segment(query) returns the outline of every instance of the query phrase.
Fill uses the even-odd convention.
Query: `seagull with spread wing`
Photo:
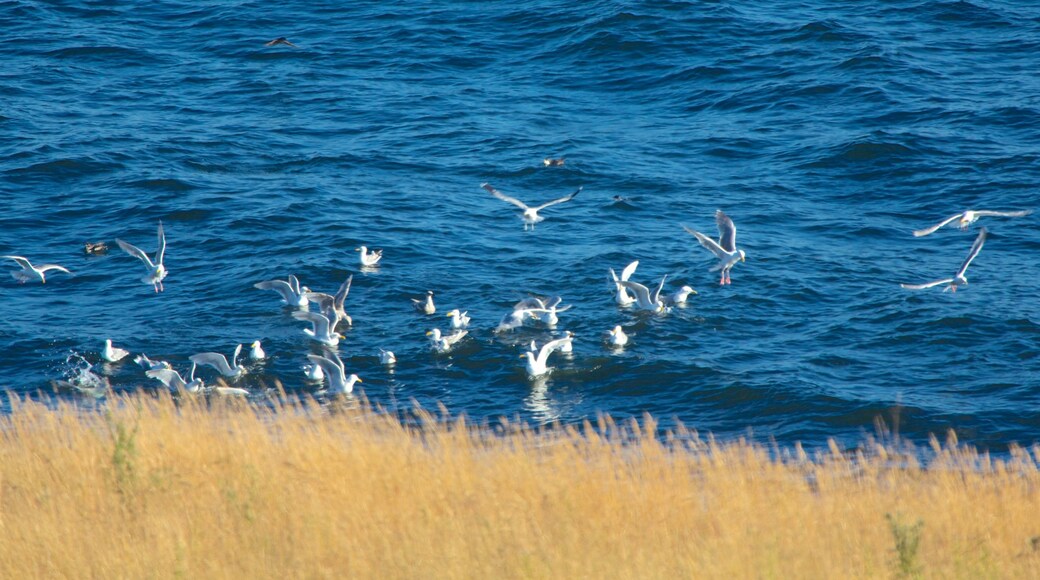
[[[981,217],[987,217],[991,216],[1000,217],[1022,217],[1031,214],[1032,210],[1010,211],[971,210],[967,210],[963,212],[953,215],[934,225],[924,229],[916,230],[912,234],[916,237],[920,237],[931,234],[952,222],[956,221],[958,229],[965,230]]]
[[[984,226],[980,231],[973,244],[966,259],[962,264],[953,278],[943,279],[921,284],[901,284],[901,287],[912,290],[917,290],[924,289],[943,284],[948,284],[944,291],[950,291],[955,292],[960,285],[968,285],[968,281],[965,275],[966,270],[982,249],[988,233]]]
[[[535,224],[545,219],[538,214],[540,210],[565,202],[569,201],[581,192],[583,188],[579,187],[576,191],[568,195],[548,202],[538,206],[532,207],[517,199],[503,194],[488,183],[484,183],[480,186],[497,198],[501,200],[519,207],[523,212],[521,218],[524,222],[526,231],[529,228],[533,229]]]
[[[710,270],[721,270],[720,285],[731,284],[729,271],[738,261],[743,262],[746,256],[744,250],[736,248],[736,227],[731,218],[721,211],[717,210],[715,216],[720,236],[718,242],[703,234],[683,225],[683,229],[697,239],[701,245],[713,253],[719,260],[719,264]]]
[[[37,267],[33,266],[25,257],[19,256],[7,255],[0,257],[13,260],[21,266],[21,270],[11,272],[12,277],[20,283],[23,284],[31,280],[37,280],[45,284],[45,272],[52,270],[60,271],[71,275],[70,271],[63,267],[55,264],[47,264]]]
[[[166,243],[162,222],[160,220],[158,230],[158,248],[156,252],[154,261],[141,249],[120,239],[116,239],[117,244],[128,254],[137,258],[144,264],[148,271],[147,275],[141,278],[142,282],[153,285],[156,293],[163,291],[163,287],[162,280],[169,274],[163,263]]]

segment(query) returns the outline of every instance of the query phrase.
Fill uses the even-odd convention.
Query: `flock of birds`
[[[336,349],[343,336],[337,329],[354,324],[344,307],[352,282],[352,275],[342,282],[335,294],[311,291],[293,274],[285,280],[276,279],[257,282],[254,288],[277,292],[283,304],[293,309],[290,316],[310,325],[301,332],[321,346],[322,354],[307,354],[308,363],[302,369],[307,379],[328,385],[320,393],[331,395],[348,395],[362,379],[347,370]],[[177,393],[213,393],[223,395],[249,395],[248,390],[227,385],[226,381],[236,381],[249,371],[239,361],[244,345],[238,344],[229,360],[222,353],[206,352],[190,355],[191,367],[186,377],[174,370],[168,362],[150,360],[144,353],[132,359],[144,368],[145,375]],[[652,287],[631,280],[640,262],[634,260],[617,274],[612,268],[608,270],[614,287],[614,299],[619,306],[653,314],[666,313],[674,307],[683,307],[696,290],[686,284],[671,294],[663,294],[667,275]],[[719,285],[732,284],[730,271],[737,263],[746,261],[746,251],[737,247],[737,229],[732,219],[720,210],[716,210],[715,220],[718,231],[717,239],[683,225],[684,229],[719,260],[712,270],[720,272]],[[508,333],[531,323],[554,329],[559,322],[559,315],[571,306],[561,306],[562,298],[532,296],[519,301],[501,319],[494,333]],[[158,227],[158,245],[153,258],[138,247],[119,239],[115,241],[123,251],[139,260],[146,270],[140,280],[158,293],[164,290],[163,281],[169,273],[164,264],[166,239],[161,221]],[[555,352],[572,353],[574,334],[566,330],[562,336],[539,345],[533,339],[520,355],[530,378],[542,377],[550,372],[549,359]],[[431,350],[436,353],[448,353],[468,335],[471,319],[466,311],[454,309],[446,314],[451,319],[449,332],[434,327],[427,334]],[[581,186],[571,194],[534,206],[507,195],[485,182],[480,186],[493,196],[519,208],[526,231],[545,219],[539,211],[573,200],[582,190]],[[1030,214],[1031,210],[1015,211],[968,210],[948,217],[936,224],[913,232],[914,237],[926,236],[952,224],[963,231],[982,217],[1021,217]],[[919,284],[900,284],[904,289],[918,290],[946,284],[944,291],[954,291],[968,284],[966,270],[980,252],[987,237],[987,229],[982,227],[966,258],[952,277]],[[19,283],[35,282],[46,283],[46,273],[56,271],[72,275],[68,269],[56,264],[34,265],[24,256],[5,255],[0,257],[14,261],[21,267],[11,274]],[[383,250],[372,250],[363,245],[356,248],[362,269],[376,269],[383,258]],[[432,316],[437,310],[432,289],[422,297],[410,299],[414,310],[421,316]],[[131,354],[106,339],[99,356],[108,363],[118,363]],[[609,348],[623,348],[629,340],[620,324],[603,334]],[[210,386],[195,374],[200,366],[210,367],[225,380]],[[262,361],[267,357],[259,341],[254,341],[248,354],[250,361]],[[393,351],[380,349],[379,360],[383,365],[392,366],[398,361]],[[563,159],[547,159],[543,162],[546,167],[563,165]],[[311,311],[310,304],[318,305],[316,311]],[[90,243],[86,251],[93,253]]]

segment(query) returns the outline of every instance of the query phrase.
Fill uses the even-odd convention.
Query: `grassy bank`
[[[666,439],[638,433],[624,445],[593,434],[562,430],[542,435],[519,429],[493,436],[457,422],[415,430],[355,406],[330,410],[313,407],[284,408],[275,416],[242,406],[206,406],[141,396],[128,399],[108,413],[52,410],[24,402],[0,422],[0,569],[7,578],[328,577],[365,578],[562,578],[939,577],[1040,577],[1040,450],[1016,450],[1009,461],[996,461],[955,446],[934,446],[926,469],[909,456],[877,445],[865,454],[838,452],[808,459],[795,450],[779,453],[740,442],[717,445],[688,433]]]

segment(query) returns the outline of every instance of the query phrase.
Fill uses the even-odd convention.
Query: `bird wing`
[[[294,295],[300,295],[301,289],[299,281],[295,275],[290,274],[288,278],[288,284],[292,291]]]
[[[988,233],[986,228],[982,227],[972,246],[967,257],[961,266],[957,273],[956,277],[962,277],[971,263],[982,249]]]
[[[636,298],[640,305],[651,306],[655,303],[651,298],[649,289],[644,285],[635,282],[627,281],[620,281],[617,283],[636,294]]]
[[[457,343],[468,334],[468,330],[461,330],[449,335],[443,336],[442,338],[447,345],[453,345]]]
[[[30,262],[25,258],[20,256],[6,255],[4,256],[0,256],[0,258],[5,258],[13,260],[17,262],[23,269],[28,270],[34,269]]]
[[[151,270],[155,268],[155,266],[152,261],[144,251],[137,247],[120,239],[116,239],[116,244],[127,253],[139,259]]]
[[[734,223],[722,210],[717,210],[715,215],[716,221],[720,236],[719,239],[719,246],[728,252],[732,252],[736,251],[736,245],[735,241],[737,231]]]
[[[719,244],[709,237],[682,224],[683,229],[688,233],[694,236],[700,243],[704,247],[713,253],[717,257],[720,259],[724,259],[726,257],[727,253]]]
[[[160,369],[149,370],[145,372],[146,376],[160,381],[167,387],[173,389],[186,389],[186,383],[178,372],[172,369],[158,368]]]
[[[535,297],[529,297],[520,301],[513,306],[513,310],[538,309],[547,309],[545,302],[541,298]]]
[[[1009,211],[978,210],[974,213],[978,216],[987,216],[1010,217],[1022,217],[1031,214],[1033,210]]]
[[[932,287],[937,285],[944,284],[948,284],[953,282],[953,278],[949,278],[930,282],[922,284],[900,284],[901,287],[905,289],[916,290],[924,289]]]
[[[639,264],[638,260],[632,262],[623,269],[620,280],[629,280],[634,273]]]
[[[569,201],[579,194],[582,190],[584,186],[580,186],[576,191],[566,196],[556,199],[533,208],[536,212],[551,206],[565,202]]]
[[[293,291],[292,287],[288,282],[281,280],[269,280],[256,283],[253,287],[264,290],[276,290],[288,304],[293,301]]]
[[[243,346],[241,343],[237,345],[232,358],[232,364],[236,366],[237,366],[237,360],[240,355]]]
[[[656,305],[659,301],[660,294],[664,286],[665,282],[667,278],[667,275],[664,275],[661,281],[656,289],[652,295],[650,296],[652,304]]]
[[[332,376],[341,375],[343,374],[343,370],[332,360],[320,355],[308,354],[307,357],[312,363],[318,365],[326,375]],[[331,383],[331,377],[330,379],[330,385]]]
[[[912,233],[916,237],[921,237],[932,233],[964,215],[963,211],[962,213],[955,214],[934,225],[924,229],[916,230]]]
[[[51,270],[56,270],[71,274],[71,272],[65,268],[59,265],[53,264],[45,264],[36,268],[41,272],[45,272]]]
[[[526,210],[530,209],[525,203],[515,198],[503,194],[488,183],[484,183],[480,186],[500,200],[510,203],[526,211]]]
[[[312,323],[312,329],[316,336],[330,336],[332,332],[330,319],[323,314],[306,311],[296,311],[291,315],[298,320],[305,320]]]
[[[160,220],[158,228],[158,248],[156,254],[156,263],[161,264],[163,263],[166,246],[166,240],[162,223]]]
[[[230,375],[234,374],[225,356],[222,354],[214,352],[206,352],[193,355],[188,358],[193,362],[199,365],[208,365],[214,368],[223,375]]]
[[[334,297],[334,303],[337,309],[342,309],[351,287],[352,281],[352,274],[345,280],[336,293]]]
[[[537,360],[540,365],[545,365],[550,354],[568,342],[572,340],[571,336],[550,341],[544,344],[539,351],[537,356]]]

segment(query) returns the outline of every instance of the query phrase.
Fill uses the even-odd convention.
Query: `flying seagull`
[[[943,279],[921,284],[901,284],[901,287],[912,290],[917,290],[924,289],[943,284],[948,284],[944,291],[950,291],[955,292],[960,285],[968,285],[968,281],[965,275],[966,270],[981,250],[988,234],[987,230],[984,226],[980,231],[973,244],[966,259],[962,264],[953,278]]]
[[[745,262],[745,251],[736,248],[736,227],[732,220],[722,210],[717,210],[715,216],[720,237],[718,242],[703,234],[683,225],[684,230],[695,237],[701,245],[713,253],[719,260],[719,264],[710,270],[721,270],[720,285],[731,284],[729,271],[738,261]]]
[[[541,210],[557,204],[569,201],[581,192],[583,188],[579,187],[575,192],[564,197],[559,198],[535,207],[531,207],[518,199],[505,195],[488,183],[484,183],[480,186],[497,198],[501,200],[514,205],[523,210],[523,213],[521,217],[525,224],[525,231],[529,228],[533,229],[534,225],[544,219],[537,213]]]
[[[169,274],[163,263],[166,243],[163,226],[160,220],[158,230],[158,248],[156,252],[154,261],[143,251],[139,248],[120,239],[116,239],[117,244],[128,254],[141,260],[147,269],[149,274],[141,278],[142,282],[153,285],[156,293],[163,291],[163,287],[162,280]]]
[[[45,272],[52,270],[60,271],[71,275],[70,271],[63,267],[55,264],[47,264],[37,267],[33,266],[25,257],[19,256],[8,255],[0,257],[13,260],[21,266],[21,270],[11,272],[12,277],[19,282],[23,284],[31,280],[45,283]]]
[[[956,220],[958,228],[965,231],[969,226],[981,217],[995,216],[998,217],[1021,217],[1031,214],[1032,210],[1010,211],[968,210],[954,215],[953,215],[934,225],[924,229],[916,230],[912,233],[916,237],[920,237],[928,235],[947,225]]]

